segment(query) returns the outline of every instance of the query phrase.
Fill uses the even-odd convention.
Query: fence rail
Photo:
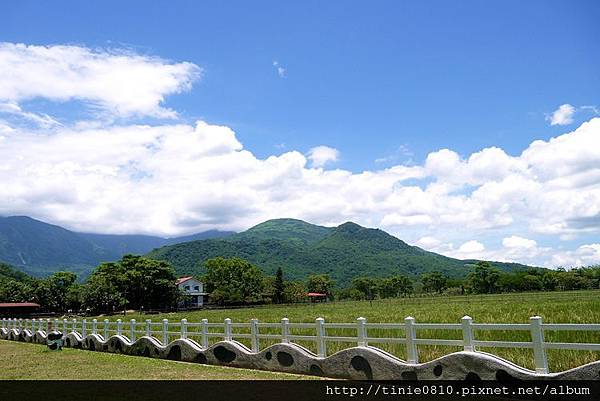
[[[100,335],[105,341],[112,335],[122,335],[132,342],[142,336],[154,337],[164,345],[175,339],[192,339],[206,349],[209,345],[209,338],[218,338],[228,341],[239,339],[250,340],[252,352],[259,352],[261,340],[272,340],[288,343],[295,341],[309,341],[315,343],[318,357],[327,357],[327,344],[331,342],[354,343],[358,346],[368,347],[372,344],[403,344],[406,348],[406,362],[418,364],[418,346],[452,346],[461,347],[466,351],[477,351],[477,347],[496,348],[525,348],[533,350],[536,373],[549,373],[546,349],[558,349],[592,351],[600,351],[600,343],[581,343],[547,342],[544,338],[544,331],[596,331],[600,333],[600,324],[544,324],[539,316],[530,317],[528,324],[505,324],[473,323],[472,317],[464,316],[459,323],[418,323],[410,316],[404,319],[404,323],[367,323],[366,318],[359,318],[353,323],[326,323],[323,318],[317,318],[314,323],[295,323],[286,318],[277,323],[263,322],[253,319],[249,322],[232,322],[231,318],[218,323],[203,319],[199,322],[188,322],[186,318],[176,322],[171,322],[166,319],[156,323],[149,319],[139,322],[134,319],[122,321],[75,319],[2,319],[2,329],[28,330],[32,333],[38,331],[48,332],[52,330],[59,331],[64,334],[75,332],[85,336],[91,334]],[[482,331],[529,331],[530,341],[504,341],[476,340],[475,334]],[[418,330],[450,330],[462,335],[461,339],[418,338]],[[387,330],[385,337],[368,336],[369,330]],[[328,330],[352,331],[353,335],[328,335]],[[293,334],[294,330],[309,330],[315,334]],[[235,331],[241,329],[247,332],[242,333]]]

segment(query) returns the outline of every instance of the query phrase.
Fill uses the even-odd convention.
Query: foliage
[[[328,274],[313,274],[308,277],[307,282],[307,292],[326,294],[327,298],[331,298],[334,283],[331,279]]]
[[[206,273],[204,277],[206,286],[212,300],[220,305],[229,304],[256,302],[260,300],[260,295],[263,288],[263,276],[261,271],[254,265],[240,258],[225,258],[220,257],[211,259],[206,262]]]
[[[284,286],[284,303],[292,303],[301,302],[306,300],[306,287],[304,282],[298,281],[285,281]]]
[[[280,266],[285,267],[286,278],[293,280],[305,280],[310,274],[327,274],[342,287],[349,286],[354,278],[364,276],[375,278],[388,277],[401,274],[414,278],[425,272],[438,271],[447,277],[464,278],[470,270],[470,265],[478,261],[465,261],[446,257],[409,245],[381,230],[365,228],[353,223],[346,223],[334,228],[321,227],[298,220],[286,219],[276,219],[262,223],[244,232],[221,239],[211,239],[184,243],[152,250],[147,256],[157,259],[165,260],[172,264],[180,274],[203,274],[205,260],[217,257],[240,257],[258,266],[267,274],[273,275]],[[493,263],[497,268],[504,271],[527,270],[527,266],[517,264]]]
[[[179,295],[178,291],[174,284],[176,277],[173,269],[168,263],[132,255],[125,255],[120,261],[101,264],[92,274],[86,284],[83,298],[85,307],[92,310],[102,309],[106,311],[111,311],[123,307],[138,309],[142,307],[147,310],[171,307],[177,303]]]
[[[423,285],[423,290],[426,292],[435,292],[439,294],[444,292],[448,285],[448,278],[438,271],[432,271],[434,272],[424,273],[421,277],[421,281]]]
[[[489,262],[479,262],[474,266],[474,270],[468,275],[467,280],[468,286],[471,292],[478,294],[488,294],[497,292],[500,275],[499,271],[493,268]]]
[[[274,282],[273,283],[273,300],[272,298],[273,303],[281,303],[284,301],[285,283],[283,277],[283,272],[280,266],[277,270]]]

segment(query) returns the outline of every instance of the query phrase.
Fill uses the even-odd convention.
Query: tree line
[[[484,294],[508,292],[600,289],[600,266],[552,270],[534,268],[510,273],[500,271],[487,262],[479,262],[471,267],[471,272],[463,279],[451,278],[437,271],[424,273],[418,277],[403,275],[379,278],[369,277],[356,277],[346,288],[338,288],[333,280],[326,274],[315,274],[308,276],[306,280],[286,280],[281,266],[273,276],[264,274],[259,267],[241,258],[226,258],[218,257],[205,262],[206,273],[198,278],[204,282],[211,302],[220,305],[236,305],[307,302],[307,293],[323,293],[328,300],[341,299],[366,300],[412,296],[416,294]],[[177,277],[174,269],[166,262],[133,255],[126,255],[120,261],[100,264],[84,282],[78,282],[75,274],[71,272],[58,272],[46,278],[33,278],[6,265],[0,263],[0,302],[35,302],[40,304],[45,311],[61,313],[70,312],[83,312],[91,314],[109,313],[129,309],[141,310],[172,309],[186,299],[186,294],[178,290],[175,283]]]

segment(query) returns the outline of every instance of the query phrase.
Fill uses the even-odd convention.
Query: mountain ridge
[[[437,254],[409,244],[379,229],[367,228],[352,222],[347,222],[335,227],[323,227],[293,219],[275,219],[264,222],[245,231],[225,238],[196,241],[158,248],[148,253],[149,257],[169,262],[181,273],[198,275],[204,273],[203,264],[207,259],[219,256],[226,257],[241,257],[257,265],[269,274],[273,274],[278,267],[282,267],[289,279],[301,279],[310,274],[319,273],[329,274],[342,285],[347,284],[356,276],[376,276],[380,277],[402,274],[416,276],[425,272],[437,270],[451,277],[465,277],[478,260],[460,260]],[[508,271],[529,269],[530,266],[514,263],[492,262],[501,270]],[[300,228],[296,231],[289,231],[290,227]]]
[[[69,230],[59,226],[34,219],[28,216],[9,216],[0,218],[0,261],[4,262],[17,267],[27,273],[38,276],[48,274],[58,270],[65,269],[84,275],[102,262],[116,260],[127,253],[145,254],[155,248],[188,241],[226,236],[233,233],[213,230],[181,237],[167,238],[143,235],[125,235],[82,233]]]
[[[464,277],[477,260],[462,260],[450,258],[410,245],[380,229],[363,227],[353,222],[346,222],[336,227],[326,227],[312,224],[301,220],[285,218],[268,220],[239,233],[223,232],[213,230],[182,237],[166,238],[144,235],[122,235],[79,233],[25,216],[0,217],[0,261],[10,264],[27,273],[38,276],[61,270],[73,271],[84,277],[101,262],[117,260],[126,253],[142,254],[171,263],[179,274],[201,275],[204,270],[203,264],[207,259],[219,256],[226,257],[241,257],[257,265],[268,274],[273,274],[278,267],[282,267],[288,279],[303,279],[310,274],[319,273],[329,274],[341,284],[346,284],[353,278],[359,276],[375,276],[379,277],[403,274],[414,276],[436,269],[451,277]],[[530,268],[522,264],[493,262],[499,269],[509,271]]]

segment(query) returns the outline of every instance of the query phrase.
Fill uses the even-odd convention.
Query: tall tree
[[[263,275],[259,268],[245,260],[236,257],[227,259],[220,257],[208,260],[205,264],[206,268],[206,274],[204,278],[208,290],[213,301],[219,304],[251,303],[259,301],[263,287]]]
[[[330,298],[332,290],[334,283],[331,279],[328,274],[318,274],[316,275],[310,275],[307,280],[307,289],[309,292],[320,293],[326,294]]]
[[[500,275],[498,271],[492,267],[490,263],[485,261],[480,261],[474,266],[474,270],[468,275],[467,279],[469,286],[474,293],[493,293],[497,292]]]
[[[278,267],[273,285],[274,290],[273,293],[273,302],[278,304],[283,302],[284,300],[285,284],[283,276],[283,272],[281,267]]]
[[[167,262],[155,260],[133,255],[125,255],[120,261],[102,264],[93,272],[85,286],[83,297],[87,308],[93,309],[99,306],[92,302],[101,302],[104,308],[113,309],[123,307],[138,309],[142,307],[146,309],[161,309],[174,306],[179,298],[179,293],[175,285],[176,276],[174,270]]]
[[[423,285],[423,289],[427,292],[436,292],[441,294],[447,287],[448,278],[438,271],[432,271],[434,272],[424,273],[421,277],[421,281]]]

